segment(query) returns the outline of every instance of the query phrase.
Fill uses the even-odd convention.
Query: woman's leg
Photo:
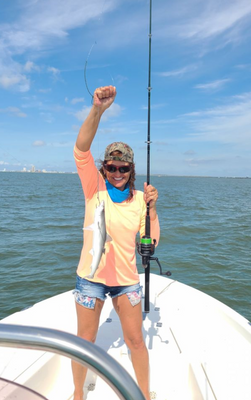
[[[124,337],[124,339],[131,352],[131,356],[132,362],[137,380],[139,386],[146,399],[146,400],[150,400],[149,389],[149,360],[147,348],[146,348],[142,332],[142,313],[141,302],[134,306],[132,306],[126,294],[113,298],[113,304],[116,311],[120,319]]]
[[[97,298],[96,303],[94,309],[87,308],[77,303],[76,304],[77,318],[78,326],[77,335],[82,338],[93,343],[95,342],[98,330],[101,311],[103,307],[104,302]],[[76,362],[72,361],[72,365],[73,379],[75,388],[73,400],[83,400],[83,388],[87,372],[87,368],[83,366]]]

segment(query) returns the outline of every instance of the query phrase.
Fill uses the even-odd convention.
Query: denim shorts
[[[125,286],[108,286],[100,283],[92,282],[80,277],[77,274],[76,281],[76,286],[73,292],[76,302],[81,305],[85,307],[90,309],[94,309],[96,301],[96,298],[100,299],[104,302],[109,294],[110,298],[114,298],[121,295],[126,294],[132,306],[136,305],[141,302],[142,296],[142,288],[139,283],[133,285]]]

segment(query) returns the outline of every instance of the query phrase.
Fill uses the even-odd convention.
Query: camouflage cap
[[[122,142],[114,142],[106,147],[104,158],[105,161],[111,160],[118,161],[124,161],[129,163],[133,163],[134,161],[134,155],[133,151],[130,146]],[[121,153],[121,155],[112,156],[113,151],[114,152],[117,151]]]

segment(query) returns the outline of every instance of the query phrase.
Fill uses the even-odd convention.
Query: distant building
[[[31,172],[35,172],[36,170],[35,171],[35,167],[36,166],[32,165],[31,170]]]

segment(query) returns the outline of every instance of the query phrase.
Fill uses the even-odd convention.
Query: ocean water
[[[163,269],[172,271],[172,278],[201,290],[228,305],[251,321],[251,179],[152,176],[151,181],[159,190],[158,212],[161,226],[161,239],[155,254],[159,259]],[[84,214],[84,200],[79,179],[76,174],[50,174],[1,172],[0,177],[0,319],[46,298],[73,288],[75,283],[75,273],[82,245],[82,230]],[[136,182],[137,189],[142,189],[145,178],[139,175]],[[156,262],[151,262],[151,272],[158,274],[159,270]],[[139,272],[143,271],[140,257],[137,257]]]

